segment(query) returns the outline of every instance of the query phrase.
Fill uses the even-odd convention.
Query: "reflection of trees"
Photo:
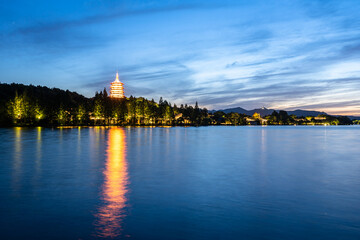
[[[126,196],[128,190],[127,187],[129,183],[128,178],[126,156],[126,141],[124,128],[111,128],[109,132],[106,166],[105,167],[104,174],[105,178],[103,186],[102,195],[103,205],[98,210],[96,215],[97,219],[96,226],[97,224],[97,235],[101,237],[114,238],[121,234],[122,226],[122,222],[125,216],[126,216],[125,209],[127,199]]]

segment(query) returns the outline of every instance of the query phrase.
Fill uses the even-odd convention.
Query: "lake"
[[[139,128],[102,127],[86,128],[0,128],[0,221],[1,239],[47,239],[255,239],[360,239],[360,126],[253,126],[213,126],[207,127]]]

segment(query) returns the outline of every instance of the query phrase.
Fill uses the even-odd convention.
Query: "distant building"
[[[182,117],[184,116],[182,115],[184,114],[180,113],[176,115],[175,116],[175,120],[177,120]]]
[[[252,118],[247,117],[245,118],[247,123],[247,124],[252,125],[258,125],[259,122],[256,120]]]
[[[268,119],[260,118],[260,121],[261,125],[267,125],[268,121]]]
[[[125,97],[124,93],[124,89],[123,84],[119,79],[119,77],[118,73],[116,73],[116,77],[115,81],[111,83],[110,90],[110,97],[113,98],[123,98]]]

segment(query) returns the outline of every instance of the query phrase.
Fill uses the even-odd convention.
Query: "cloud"
[[[191,78],[192,74],[192,71],[184,65],[176,61],[171,60],[167,61],[152,62],[135,65],[125,66],[121,67],[120,78],[124,83],[126,87],[126,92],[129,94],[151,98],[152,97],[159,96],[169,97],[179,93],[180,92],[185,92],[195,87]],[[114,74],[113,69],[106,68],[103,72],[91,79],[86,83],[81,86],[85,88],[97,89],[103,89],[103,87],[108,87],[113,80],[111,77],[107,78],[104,76],[113,76]],[[97,80],[100,76],[102,80]],[[149,95],[153,93],[153,96]]]
[[[67,28],[71,28],[84,26],[88,25],[99,24],[106,22],[115,20],[126,17],[133,16],[153,14],[160,13],[169,12],[191,10],[193,9],[216,8],[222,5],[218,4],[214,5],[192,4],[179,4],[175,5],[171,5],[162,7],[151,8],[135,9],[130,9],[126,10],[122,8],[117,8],[112,11],[109,9],[104,13],[88,16],[78,19],[74,19],[58,21],[50,23],[39,23],[37,24],[19,28],[14,31],[15,34],[28,34],[44,32],[57,31]]]
[[[155,98],[162,96],[172,102],[181,103],[192,103],[198,100],[200,104],[212,108],[236,107],[255,108],[263,105],[300,106],[311,106],[315,100],[322,103],[333,101],[332,94],[338,94],[338,103],[354,100],[359,88],[360,73],[356,71],[356,64],[359,60],[360,46],[360,29],[357,25],[357,12],[352,10],[347,3],[317,1],[300,3],[281,1],[270,6],[259,2],[242,2],[240,6],[223,7],[229,5],[219,2],[204,3],[191,1],[178,3],[162,3],[155,2],[105,8],[84,16],[81,11],[76,18],[49,19],[38,23],[29,21],[29,25],[14,29],[10,32],[3,32],[0,40],[1,56],[14,62],[14,67],[26,63],[33,67],[44,66],[43,80],[60,72],[57,81],[72,84],[81,92],[87,91],[88,96],[108,86],[113,80],[117,65],[121,78],[125,84],[127,94]],[[1,65],[2,69],[7,69],[8,60]],[[21,59],[22,54],[27,58]]]
[[[353,44],[345,45],[341,50],[342,55],[344,55],[350,57],[354,56],[355,57],[359,58],[360,48],[360,40],[356,39],[358,40]]]
[[[226,68],[230,68],[240,66],[242,65],[237,61],[234,62],[230,64],[228,64],[227,63]]]
[[[27,26],[22,26],[8,32],[3,32],[0,41],[0,48],[12,55],[18,53],[28,55],[39,55],[39,59],[48,55],[55,59],[59,59],[68,55],[73,55],[77,53],[106,47],[126,36],[119,34],[120,31],[110,32],[105,29],[99,35],[99,31],[94,31],[94,27],[98,28],[102,26],[106,27],[108,23],[115,24],[116,21],[126,17],[138,17],[144,15],[148,15],[162,13],[169,13],[179,11],[184,11],[198,9],[210,9],[225,6],[219,3],[206,5],[192,2],[193,3],[171,4],[156,6],[151,6],[148,8],[131,8],[127,9],[122,7],[108,8],[103,12],[89,16],[85,16],[74,19],[61,19],[61,20],[31,23]]]
[[[360,99],[356,100],[350,100],[340,101],[330,102],[318,104],[319,103],[312,104],[308,104],[297,106],[300,108],[314,109],[323,108],[327,108],[344,107],[352,106],[350,107],[355,107],[359,108],[360,106]]]

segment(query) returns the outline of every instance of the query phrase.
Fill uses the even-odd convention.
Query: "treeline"
[[[97,92],[92,100],[91,108],[88,113],[90,117],[90,122],[96,125],[206,125],[210,124],[208,117],[208,110],[199,108],[196,102],[194,107],[186,104],[178,106],[160,98],[159,102],[155,102],[154,99],[150,100],[141,97],[137,98],[131,96],[127,98],[115,99],[109,97],[105,88],[104,90],[99,93]]]
[[[287,111],[280,110],[279,112],[275,111],[270,115],[262,117],[259,113],[255,113],[251,116],[246,115],[232,112],[230,113],[225,113],[221,111],[214,112],[210,117],[215,124],[228,125],[346,125],[357,124],[356,119],[353,123],[347,116],[340,116],[338,117],[327,115],[309,116],[305,117],[293,115],[288,115]]]
[[[74,92],[66,91],[55,88],[50,89],[46,87],[18,84],[0,84],[0,126],[44,126],[81,125],[85,126],[98,125],[209,125],[208,110],[199,108],[197,102],[194,107],[186,104],[178,106],[160,98],[160,102],[151,101],[141,97],[137,98],[131,96],[127,98],[115,99],[109,97],[106,89],[100,92],[96,92],[95,97],[91,98],[87,98]]]
[[[62,116],[68,111],[79,108],[80,105],[87,109],[91,106],[91,100],[75,92],[66,91],[56,88],[51,89],[47,87],[18,84],[12,83],[14,84],[0,84],[0,126],[11,126],[16,125],[20,126],[31,125],[55,125],[61,122]]]
[[[334,116],[323,114],[321,114],[317,116],[298,117],[295,115],[288,115],[286,111],[281,111],[277,112],[275,110],[272,114],[265,117],[266,120],[268,125],[348,125],[353,124],[352,120],[345,116]]]
[[[101,125],[160,126],[164,125],[171,126],[178,126],[191,125],[195,126],[218,125],[334,125],[354,124],[348,117],[337,117],[326,115],[321,115],[314,117],[297,117],[294,115],[288,115],[286,111],[273,112],[271,115],[261,117],[257,112],[252,116],[236,113],[226,113],[219,111],[210,114],[205,108],[200,108],[196,102],[194,106],[184,104],[178,106],[160,98],[158,102],[140,97],[137,98],[132,96],[120,99],[114,99],[109,97],[105,88],[102,92],[97,92],[93,98],[87,98],[74,92],[66,91],[55,88],[50,88],[39,86],[28,86],[21,84],[0,84],[0,126],[86,126]]]

